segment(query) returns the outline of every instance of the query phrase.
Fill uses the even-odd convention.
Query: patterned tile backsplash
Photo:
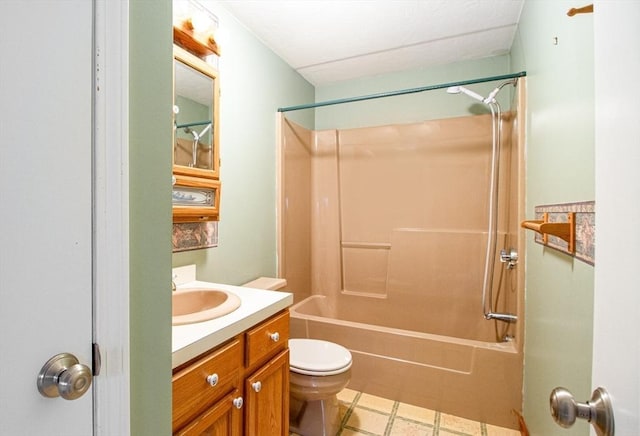
[[[544,213],[548,213],[548,218],[549,222],[567,222],[567,213],[571,212],[575,212],[575,253],[568,252],[568,243],[554,236],[550,236],[547,244],[544,244],[542,235],[535,233],[535,242],[563,252],[591,265],[595,265],[595,201],[582,202],[535,206],[535,219],[539,220],[543,219]]]
[[[215,247],[218,245],[218,221],[206,221],[208,222],[188,223],[174,223],[173,226],[172,240],[173,252],[178,252],[192,250]]]

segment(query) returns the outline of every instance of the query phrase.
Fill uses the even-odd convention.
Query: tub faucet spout
[[[485,315],[485,318],[488,320],[494,319],[510,323],[514,323],[517,322],[517,316],[512,314],[502,313],[496,313],[490,312]]]

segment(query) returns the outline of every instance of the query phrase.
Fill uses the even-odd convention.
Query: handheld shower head
[[[457,94],[461,93],[465,94],[470,97],[483,103],[488,103],[485,99],[485,98],[478,94],[462,86],[454,86],[447,88],[447,92],[451,94]]]

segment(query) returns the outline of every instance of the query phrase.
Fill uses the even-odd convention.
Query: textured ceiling
[[[524,0],[221,0],[226,8],[261,40],[312,84],[319,85],[368,76],[480,58],[508,53],[511,47]]]

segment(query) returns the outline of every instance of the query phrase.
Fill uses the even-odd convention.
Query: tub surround
[[[366,323],[363,318],[378,318],[388,327],[487,341],[496,341],[495,325],[482,318],[482,287],[486,252],[489,175],[491,168],[491,116],[484,114],[408,124],[310,132],[285,118],[281,121],[283,138],[281,211],[282,225],[278,275],[286,277],[297,303],[312,295],[327,295],[334,304],[339,318]],[[498,232],[499,249],[514,247],[522,257],[525,250],[518,249],[522,203],[517,197],[520,175],[517,164],[520,153],[517,130],[513,128],[516,113],[504,114],[500,174]],[[521,294],[515,285],[519,269],[505,271],[497,256],[495,261],[494,297],[501,295],[499,303],[493,302],[493,311],[516,314],[522,309]],[[518,336],[517,325],[499,325],[500,336]]]
[[[239,308],[230,314],[209,321],[172,327],[172,369],[184,363],[219,345],[290,306],[293,302],[293,297],[291,293],[276,291],[268,291],[260,289],[206,282],[195,280],[196,273],[194,264],[187,266],[173,269],[173,277],[178,289],[198,287],[199,288],[218,289],[234,293],[242,300]]]

